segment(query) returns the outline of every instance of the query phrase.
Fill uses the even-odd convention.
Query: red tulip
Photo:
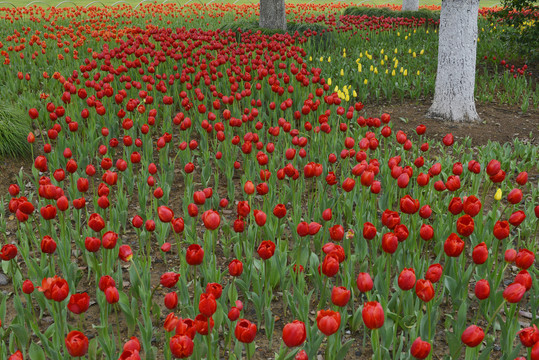
[[[368,302],[364,304],[362,312],[362,317],[365,324],[367,328],[371,329],[377,329],[383,326],[385,318],[384,315],[384,311],[380,303],[375,301],[371,302]]]
[[[517,333],[521,342],[523,346],[528,347],[532,347],[537,343],[539,342],[539,331],[536,325],[533,325],[533,326],[525,328],[521,330]]]
[[[464,248],[464,241],[458,237],[455,233],[451,233],[451,234],[446,240],[444,244],[444,250],[447,256],[452,257],[459,257],[462,252]]]
[[[53,254],[57,248],[57,244],[56,243],[50,236],[47,235],[43,237],[41,244],[41,251],[44,253],[49,254]]]
[[[479,300],[483,300],[488,298],[490,294],[490,285],[486,279],[482,279],[477,282],[474,289],[474,292],[476,296]]]
[[[110,304],[114,304],[118,302],[119,300],[119,294],[118,290],[114,287],[111,286],[105,289],[105,291],[106,301]]]
[[[445,135],[443,139],[443,142],[445,146],[451,146],[454,142],[454,138],[452,134],[453,133],[448,133],[450,134]]]
[[[331,253],[327,255],[326,255],[324,259],[321,267],[322,271],[323,274],[328,277],[332,277],[336,275],[338,273],[339,269],[339,260],[336,254]]]
[[[216,211],[212,210],[206,210],[202,215],[202,219],[205,227],[209,230],[214,230],[218,228],[220,224],[220,216]]]
[[[360,273],[359,272],[358,278],[357,276],[356,283],[358,288],[360,292],[367,292],[372,290],[373,286],[373,281],[369,274],[364,272]]]
[[[103,219],[99,214],[95,213],[89,216],[88,225],[94,232],[99,232],[105,227],[105,223]]]
[[[172,354],[175,358],[187,358],[192,355],[194,349],[194,345],[193,341],[190,337],[183,335],[175,335],[170,339],[169,344],[170,349]]]
[[[461,340],[466,346],[471,347],[475,347],[479,345],[483,340],[485,335],[483,329],[475,325],[470,325],[469,327],[465,329],[465,330],[461,336]]]
[[[443,267],[439,264],[433,264],[431,265],[430,265],[425,275],[425,279],[429,280],[432,283],[437,283],[440,279],[443,272]]]
[[[295,320],[291,323],[289,323],[284,326],[283,331],[282,337],[283,341],[287,347],[294,347],[302,345],[306,339],[306,328],[304,323],[298,320]]]
[[[382,247],[383,251],[389,254],[392,254],[396,252],[398,245],[398,240],[397,235],[396,237],[394,233],[387,233],[383,235],[382,240]]]
[[[273,210],[273,213],[276,217],[280,219],[286,216],[286,208],[284,204],[277,204]]]
[[[165,287],[167,288],[171,288],[175,286],[179,280],[180,274],[173,272],[167,272],[160,276],[160,284]]]
[[[341,286],[339,287],[333,287],[331,295],[331,300],[333,304],[340,307],[345,307],[348,302],[351,296],[351,291],[346,288],[346,287]]]
[[[266,240],[259,245],[257,252],[259,255],[263,260],[267,260],[271,258],[274,254],[275,250],[275,245],[272,241]]]
[[[78,331],[72,331],[68,333],[66,339],[65,337],[65,342],[66,348],[69,354],[74,357],[81,357],[85,355],[88,351],[89,343],[88,339],[82,332]]]
[[[363,237],[367,240],[371,240],[376,236],[377,232],[376,228],[373,224],[369,222],[365,222],[363,228]]]
[[[185,335],[189,337],[190,339],[194,340],[197,331],[195,323],[196,322],[191,319],[187,318],[185,319],[179,318],[175,333],[177,335]]]
[[[308,356],[305,350],[302,350],[298,352],[294,358],[296,360],[308,360]],[[534,358],[533,360],[535,360]]]
[[[507,302],[512,303],[516,303],[520,302],[526,291],[526,287],[519,283],[515,282],[511,284],[503,291],[503,297]]]
[[[417,199],[413,199],[410,195],[407,195],[400,199],[400,211],[406,214],[412,214],[416,213],[419,209],[420,204],[418,200]]]
[[[429,280],[425,280],[422,279],[418,280],[415,286],[416,295],[424,302],[428,302],[432,300],[435,294],[435,292],[432,284]]]
[[[119,247],[119,253],[118,257],[123,261],[125,262],[129,262],[132,259],[133,255],[132,249],[131,249],[129,245],[124,244]]]
[[[530,268],[533,264],[535,260],[535,256],[534,253],[527,249],[520,249],[517,254],[515,260],[515,265],[521,269],[526,269]]]
[[[434,230],[432,226],[431,225],[423,224],[422,225],[420,229],[420,236],[423,240],[428,241],[432,239],[434,235]]]
[[[478,265],[485,263],[488,258],[488,250],[486,245],[483,241],[481,243],[475,246],[472,253],[472,258],[474,263]]]
[[[473,218],[469,215],[466,214],[458,218],[456,224],[457,231],[461,236],[466,237],[470,236],[473,233],[474,229],[474,222]]]
[[[424,359],[428,357],[430,353],[431,349],[431,344],[426,341],[423,341],[419,336],[412,344],[410,351],[410,354],[414,357],[418,359]]]
[[[490,161],[487,166],[486,171],[489,176],[493,176],[497,174],[501,169],[501,165],[499,161],[494,159]]]
[[[241,275],[243,271],[243,266],[242,262],[236,259],[235,259],[231,261],[228,267],[230,275],[236,277]]]
[[[526,216],[524,212],[525,211],[519,210],[511,214],[508,220],[508,221],[511,225],[516,227],[518,226],[525,220]]]
[[[188,248],[186,252],[186,260],[189,265],[194,266],[202,264],[204,256],[204,251],[202,247],[200,245],[196,244],[191,244]]]
[[[532,278],[528,271],[526,270],[521,270],[515,277],[515,278],[514,282],[522,284],[526,289],[526,291],[530,290],[532,286]]]
[[[33,293],[34,289],[34,287],[33,283],[29,280],[25,280],[23,283],[22,287],[22,291],[26,294],[30,294]]]
[[[68,309],[75,314],[81,314],[87,311],[89,307],[89,303],[90,299],[89,295],[85,292],[84,293],[80,293],[72,294],[68,303],[67,306]]]
[[[458,197],[454,197],[450,202],[448,209],[451,214],[457,216],[455,215],[459,215],[463,210],[463,205],[461,199]]]
[[[341,321],[341,317],[340,313],[330,310],[322,310],[318,311],[316,320],[318,328],[321,332],[327,336],[329,336],[337,332],[340,327]]]
[[[112,249],[116,246],[118,237],[118,234],[112,231],[108,231],[103,235],[102,240],[102,244],[105,249]]]
[[[519,203],[522,201],[523,195],[522,191],[519,189],[513,189],[507,196],[507,198],[508,202],[514,205]]]
[[[398,284],[399,288],[405,291],[410,290],[415,287],[416,277],[415,272],[413,268],[404,268],[401,272],[398,278]]]
[[[174,217],[174,213],[169,207],[165,206],[159,206],[157,210],[160,221],[166,223],[171,222]]]
[[[254,339],[256,335],[257,329],[256,325],[245,319],[240,319],[236,325],[234,334],[235,334],[236,339],[243,343],[251,343]]]
[[[499,240],[502,240],[508,237],[510,232],[509,223],[506,221],[497,221],[494,226],[493,231],[494,236]]]

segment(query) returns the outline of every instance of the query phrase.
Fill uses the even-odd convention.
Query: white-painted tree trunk
[[[442,0],[442,6],[440,19],[438,57],[438,64],[434,98],[433,103],[428,112],[428,116],[455,122],[480,121],[475,107],[474,96],[478,26],[478,16],[479,0]]]
[[[275,29],[286,30],[286,23],[285,0],[260,0],[260,20],[259,24],[261,28]]]
[[[402,11],[417,11],[419,8],[419,0],[403,0],[402,7]]]

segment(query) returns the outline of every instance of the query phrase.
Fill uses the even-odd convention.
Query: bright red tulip
[[[364,304],[362,312],[362,317],[365,324],[367,328],[371,329],[377,329],[383,326],[385,318],[384,315],[384,311],[381,305],[375,301],[371,301],[373,302],[368,302]]]
[[[287,347],[296,347],[301,345],[305,342],[306,338],[306,328],[304,323],[298,320],[295,320],[291,323],[289,323],[284,326],[282,336],[283,341]]]
[[[341,321],[341,317],[340,313],[330,310],[322,310],[318,311],[316,320],[318,328],[321,332],[327,336],[329,336],[337,332],[340,327]]]
[[[80,357],[85,356],[88,351],[89,343],[88,339],[82,332],[78,331],[72,331],[68,333],[65,339],[65,345],[68,352],[72,357]]]

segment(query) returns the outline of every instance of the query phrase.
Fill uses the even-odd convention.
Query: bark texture
[[[428,116],[455,122],[478,121],[480,120],[475,107],[474,96],[478,23],[478,16],[479,0],[442,0],[442,7],[440,19],[438,57],[438,65],[433,104],[429,110]]]
[[[403,0],[402,9],[402,11],[418,11],[419,7],[419,0]]]
[[[260,0],[260,20],[259,24],[261,28],[274,29],[286,30],[286,23],[285,0]]]

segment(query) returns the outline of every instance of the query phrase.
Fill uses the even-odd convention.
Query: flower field
[[[428,122],[406,133],[389,113],[371,113],[368,105],[383,101],[425,101],[433,94],[436,69],[438,19],[342,15],[348,4],[286,5],[291,33],[259,32],[248,27],[258,19],[258,6],[149,4],[134,9],[130,6],[48,9],[36,7],[0,9],[1,89],[7,102],[22,108],[30,130],[25,140],[32,158],[27,171],[21,169],[16,181],[0,191],[0,259],[10,283],[0,287],[0,359],[7,359],[252,359],[539,359],[537,238],[539,223],[539,146],[517,139],[508,145],[491,142],[478,148],[468,139],[455,139],[450,130],[438,138],[429,133]],[[506,54],[500,36],[508,26],[490,21],[488,8],[480,10],[476,99],[534,111],[539,105],[536,74],[520,59]]]

